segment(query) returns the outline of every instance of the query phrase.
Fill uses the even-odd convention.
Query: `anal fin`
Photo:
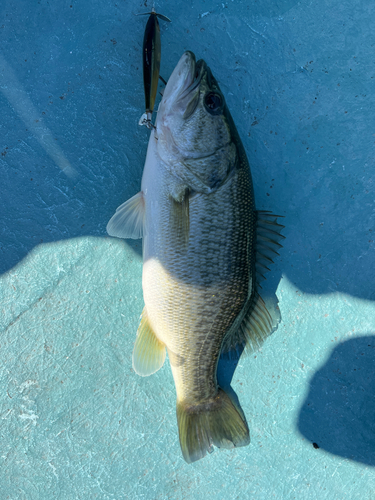
[[[166,349],[164,344],[158,340],[149,323],[147,315],[146,308],[144,308],[141,317],[140,324],[138,328],[136,340],[134,347],[132,359],[133,368],[138,375],[143,376],[148,376],[156,372],[163,366],[166,355]]]

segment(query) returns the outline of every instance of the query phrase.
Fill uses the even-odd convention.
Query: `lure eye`
[[[214,92],[210,92],[205,96],[204,103],[204,104],[206,108],[209,113],[215,115],[220,113],[222,109],[223,103],[223,98],[221,94]]]

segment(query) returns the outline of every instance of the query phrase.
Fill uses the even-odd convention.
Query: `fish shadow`
[[[375,335],[368,335],[362,337],[350,339],[335,347],[326,363],[315,373],[310,382],[310,390],[300,410],[297,426],[299,431],[304,437],[312,442],[315,448],[320,448],[330,453],[375,467]]]
[[[246,421],[246,417],[242,408],[238,397],[231,385],[232,379],[242,353],[244,349],[242,348],[237,351],[232,351],[231,353],[223,354],[219,358],[217,370],[217,382],[220,387],[228,394],[232,401],[242,414],[243,417]]]
[[[220,355],[217,368],[217,384],[230,396],[232,400],[240,410],[245,419],[246,419],[238,397],[231,385],[234,373],[240,360],[241,356],[247,356],[254,353],[267,339],[278,332],[279,325],[282,319],[280,311],[278,307],[278,300],[276,295],[276,291],[278,283],[277,273],[267,273],[265,281],[260,285],[258,283],[258,292],[263,299],[273,321],[273,329],[262,339],[257,338],[253,345],[239,346],[235,349]]]
[[[222,354],[219,359],[218,363],[217,372],[217,381],[219,386],[235,398],[236,402],[240,403],[234,390],[232,389],[231,384],[232,379],[237,366],[244,349],[241,346],[241,349],[237,351],[232,351],[228,354]]]

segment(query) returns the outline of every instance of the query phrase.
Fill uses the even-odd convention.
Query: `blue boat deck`
[[[146,18],[134,14],[152,9],[139,2],[72,2],[4,1],[1,8],[0,43],[0,192],[0,286],[1,364],[0,377],[1,455],[0,498],[40,500],[61,499],[238,499],[373,500],[375,488],[375,388],[374,144],[375,132],[374,4],[370,2],[265,0],[172,4],[162,1],[154,7],[173,21],[161,24],[162,51],[161,74],[166,80],[185,49],[206,61],[220,84],[251,163],[257,207],[285,216],[284,244],[263,289],[277,293],[282,320],[277,331],[252,355],[241,358],[236,368],[220,365],[221,377],[229,377],[248,421],[252,443],[247,447],[216,452],[191,465],[184,463],[179,446],[175,409],[175,390],[168,360],[160,371],[148,378],[138,377],[132,369],[131,355],[143,303],[141,281],[141,244],[107,237],[105,227],[118,205],[139,191],[149,132],[137,123],[144,109],[142,70],[142,41]]]

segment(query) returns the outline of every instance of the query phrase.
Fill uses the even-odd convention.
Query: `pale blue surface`
[[[285,244],[266,284],[278,294],[283,321],[259,352],[241,360],[236,368],[221,365],[221,376],[230,380],[248,420],[252,442],[247,448],[218,452],[190,466],[183,461],[178,443],[174,386],[168,362],[156,375],[143,379],[131,369],[131,354],[142,306],[140,242],[131,243],[106,237],[105,227],[116,207],[139,190],[149,131],[137,125],[144,106],[141,62],[143,31],[147,18],[133,15],[151,9],[142,2],[3,0],[0,11],[0,173],[0,273],[1,348],[0,395],[0,499],[194,499],[198,498],[315,499],[374,499],[375,484],[375,376],[374,157],[375,128],[374,3],[369,1],[276,1],[158,3],[155,9],[173,19],[171,24],[162,23],[162,75],[167,78],[185,49],[206,60],[220,84],[251,162],[257,205],[285,216]]]

